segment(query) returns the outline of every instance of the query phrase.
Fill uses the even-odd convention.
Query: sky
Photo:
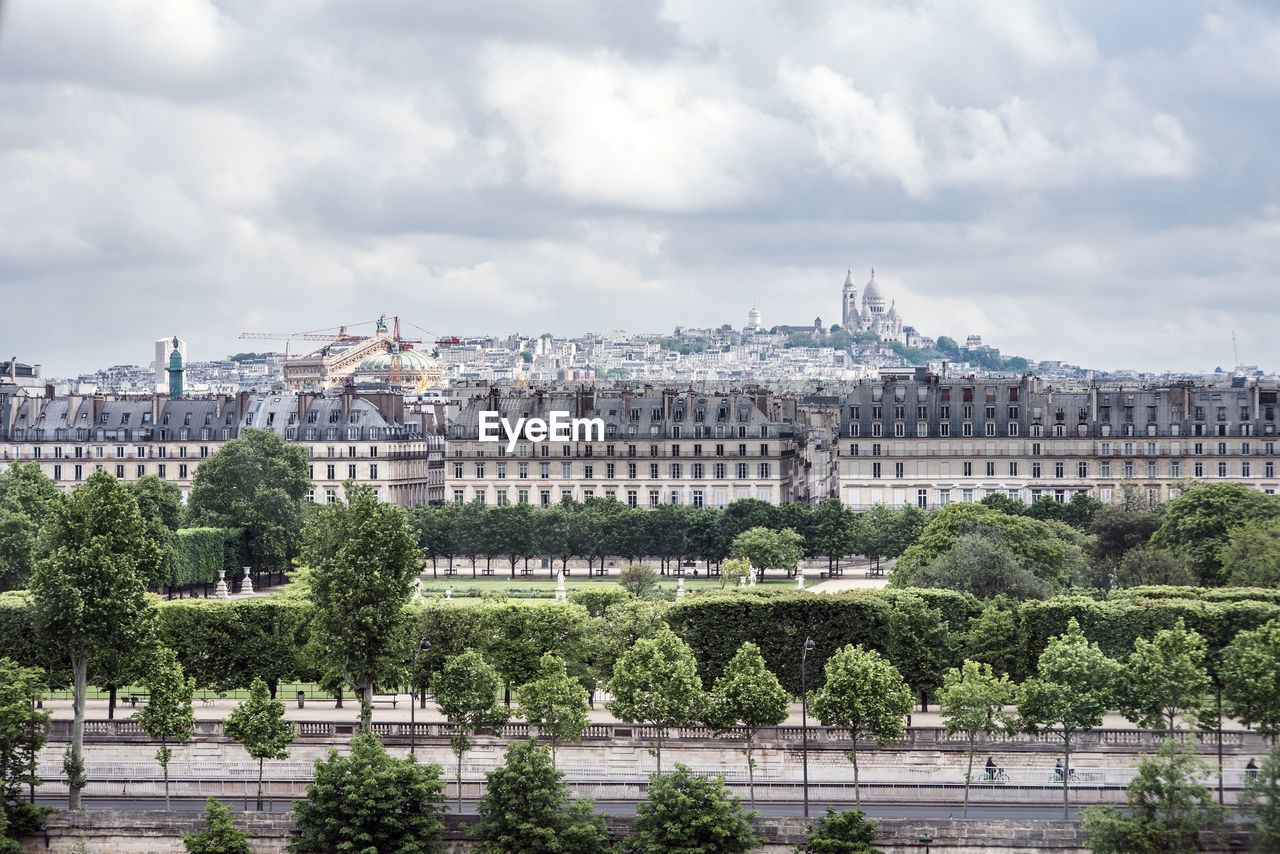
[[[1233,365],[1233,331],[1242,363],[1280,370],[1280,60],[1280,6],[1268,3],[1096,2],[769,0],[467,0],[2,0],[0,22],[0,352],[62,377],[114,364],[148,364],[156,338],[180,335],[197,361],[246,350],[283,349],[283,341],[238,341],[239,333],[318,330],[399,314],[415,337],[670,330],[675,326],[743,325],[754,303],[768,325],[839,321],[840,287],[850,267],[861,290],[871,271],[906,322],[928,336],[977,334],[1003,352],[1109,369],[1200,371]]]

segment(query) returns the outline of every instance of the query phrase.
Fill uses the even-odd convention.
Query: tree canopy
[[[1161,526],[1153,535],[1150,542],[1154,546],[1180,551],[1188,557],[1203,586],[1218,586],[1225,580],[1221,553],[1228,540],[1231,529],[1248,522],[1280,517],[1280,499],[1244,485],[1230,482],[1198,483],[1166,504]]]

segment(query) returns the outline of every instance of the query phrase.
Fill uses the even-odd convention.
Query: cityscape
[[[1130,854],[1280,850],[1280,309],[1274,59],[1280,15],[1266,4],[1127,6],[938,2],[430,4],[205,0],[17,0],[0,5],[0,159],[0,478],[0,854],[669,854]]]

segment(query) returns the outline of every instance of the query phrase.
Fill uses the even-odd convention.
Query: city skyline
[[[809,4],[784,9],[670,1],[611,9],[584,0],[523,8],[430,9],[394,0],[364,4],[46,2],[5,4],[0,22],[1,177],[13,189],[0,204],[0,334],[9,354],[59,377],[106,364],[144,364],[149,341],[177,333],[197,360],[262,347],[235,339],[241,330],[311,330],[398,312],[441,336],[652,331],[742,323],[753,304],[771,325],[840,322],[839,288],[849,267],[861,288],[872,266],[903,317],[927,337],[977,335],[1006,353],[1108,369],[1199,372],[1234,367],[1233,331],[1242,363],[1276,370],[1280,210],[1270,105],[1280,84],[1268,48],[1280,34],[1280,12],[1262,5],[1080,4],[1068,13],[1038,4]]]

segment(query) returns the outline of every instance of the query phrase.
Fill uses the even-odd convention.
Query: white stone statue
[[[797,567],[797,590],[805,590],[805,569]]]
[[[251,567],[247,566],[243,568],[244,570],[244,574],[240,593],[243,595],[254,595],[255,592],[253,586],[251,578]]]
[[[745,588],[747,584],[747,577],[744,575],[739,577],[739,588]]]
[[[562,602],[567,601],[567,590],[565,586],[563,569],[557,573],[557,585],[555,589],[555,600]]]
[[[412,602],[416,602],[422,600],[422,583],[421,578],[414,578],[413,583],[413,593],[411,599]]]
[[[218,599],[227,599],[229,596],[229,591],[225,579],[225,570],[219,568],[218,573],[218,581],[215,590],[215,597]]]
[[[445,601],[452,601],[452,595],[453,591],[451,586],[446,588],[445,593]]]
[[[686,594],[684,584],[684,580],[683,576],[678,578],[678,584],[676,594],[676,598],[679,599],[683,598]]]
[[[757,581],[757,575],[753,568],[752,570],[749,571],[749,579],[748,586],[751,588],[755,588]]]

